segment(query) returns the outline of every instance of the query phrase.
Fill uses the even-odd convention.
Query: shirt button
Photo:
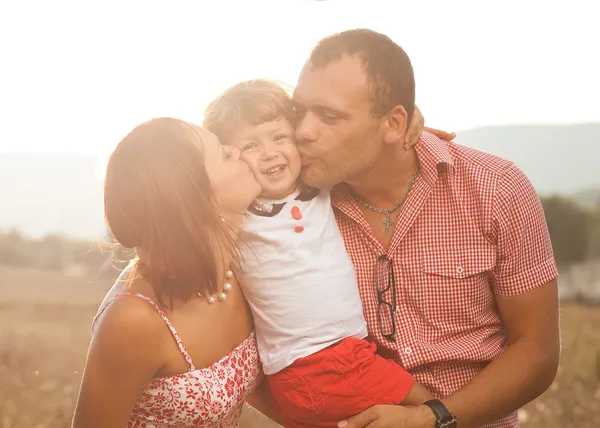
[[[460,266],[456,268],[456,273],[459,274],[463,274],[464,270],[465,269],[461,266]]]
[[[404,350],[404,353],[407,355],[411,355],[412,353],[412,349],[410,347],[406,347]]]

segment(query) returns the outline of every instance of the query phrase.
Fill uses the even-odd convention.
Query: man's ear
[[[407,113],[403,106],[397,105],[392,108],[386,117],[386,132],[384,138],[384,142],[387,144],[404,144],[405,136],[408,124],[408,118]]]

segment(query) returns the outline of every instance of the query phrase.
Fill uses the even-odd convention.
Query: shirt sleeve
[[[518,295],[532,290],[558,277],[558,274],[544,212],[539,198],[530,181],[522,171],[513,165],[504,172],[499,181],[495,196],[492,210],[493,224],[496,232],[497,244],[497,261],[493,273],[493,286],[495,294],[504,295]]]

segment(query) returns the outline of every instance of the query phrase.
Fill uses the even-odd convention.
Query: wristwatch
[[[428,406],[432,410],[436,417],[436,428],[458,428],[458,420],[456,416],[449,412],[445,405],[440,401],[436,399],[432,399],[422,404]]]

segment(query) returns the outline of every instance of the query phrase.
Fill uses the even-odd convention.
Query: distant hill
[[[97,157],[84,155],[44,154],[0,154],[0,228],[16,228],[31,236],[40,236],[50,233],[59,233],[78,238],[92,239],[104,236],[103,203],[102,184],[95,179]],[[578,198],[587,205],[595,204],[600,198],[600,123],[566,126],[504,126],[483,128],[460,132],[455,141],[460,143],[493,153],[513,161],[529,176],[537,190],[542,194],[560,193],[567,194],[578,194]]]
[[[578,202],[585,207],[589,209],[600,209],[600,187],[595,187],[597,188],[592,188],[581,191],[576,193],[573,197]]]
[[[102,184],[95,176],[97,160],[95,156],[64,154],[0,154],[0,228],[15,228],[30,236],[37,237],[52,233],[59,233],[78,238],[92,239],[104,236],[105,230],[103,216],[103,191]]]

